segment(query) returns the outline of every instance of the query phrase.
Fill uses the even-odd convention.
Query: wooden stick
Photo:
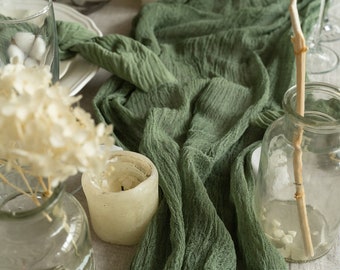
[[[308,219],[306,206],[302,172],[302,153],[301,146],[303,134],[303,129],[300,125],[297,130],[294,137],[294,151],[293,160],[294,174],[296,189],[295,198],[297,202],[297,206],[299,215],[300,225],[304,242],[305,252],[307,257],[310,258],[314,256],[314,252]],[[299,115],[304,116],[305,106],[305,73],[306,53],[307,49],[303,33],[300,24],[296,0],[291,0],[289,9],[294,35],[292,39],[296,61],[296,78],[297,96],[296,111]]]

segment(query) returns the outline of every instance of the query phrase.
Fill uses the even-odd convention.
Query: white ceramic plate
[[[60,64],[60,83],[65,87],[70,89],[70,95],[74,95],[78,93],[95,75],[98,70],[98,66],[88,62],[80,56],[78,55],[70,60],[62,61]],[[53,2],[56,21],[57,20],[73,22],[77,22],[81,24],[98,35],[98,36],[102,36],[101,32],[92,20],[88,17],[78,12],[72,8],[66,5]]]

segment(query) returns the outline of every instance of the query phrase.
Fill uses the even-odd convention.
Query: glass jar
[[[337,87],[323,83],[307,83],[305,97],[305,115],[301,116],[296,113],[296,87],[292,87],[286,92],[283,101],[284,116],[273,122],[266,132],[263,138],[259,168],[255,191],[255,211],[266,235],[288,262],[304,262],[318,258],[329,251],[338,235],[340,222],[340,92]],[[302,184],[296,183],[294,172],[293,160],[295,148],[294,143],[298,131],[302,134],[301,148],[302,158]],[[306,213],[307,227],[301,227],[297,201],[302,198],[305,200],[304,204]],[[313,253],[306,252],[307,247],[304,241],[303,232],[311,241]],[[297,193],[297,188],[304,187],[304,193]]]
[[[0,240],[2,248],[0,250],[0,268],[9,270],[26,269],[63,269],[68,270],[95,269],[91,244],[87,217],[83,209],[77,200],[71,195],[65,192],[62,184],[54,188],[51,196],[47,196],[44,190],[37,183],[37,178],[29,175],[21,176],[22,169],[6,172],[4,164],[0,168]],[[35,194],[36,200],[32,200],[30,194]],[[15,189],[8,183],[15,185]],[[5,183],[5,178],[10,182]]]

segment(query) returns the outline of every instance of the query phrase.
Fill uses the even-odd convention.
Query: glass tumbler
[[[319,258],[330,250],[339,233],[340,217],[340,92],[337,87],[323,83],[307,83],[305,89],[305,116],[298,115],[295,110],[297,98],[295,85],[286,92],[283,101],[284,116],[273,122],[264,135],[261,151],[260,161],[255,190],[255,211],[265,233],[268,238],[288,262],[304,262]],[[296,181],[294,174],[294,152],[297,148],[294,144],[296,136],[299,131],[302,136],[301,145],[302,163],[302,183]],[[305,201],[304,206],[306,219],[301,219],[301,210],[297,204],[303,197]],[[306,239],[310,240],[312,252],[307,252]],[[297,188],[304,188],[304,193],[298,193]],[[307,226],[301,226],[302,220],[307,221]]]
[[[48,66],[52,74],[54,83],[59,79],[59,64],[58,49],[57,34],[52,0],[0,0],[0,67],[9,63],[20,63],[29,66]]]

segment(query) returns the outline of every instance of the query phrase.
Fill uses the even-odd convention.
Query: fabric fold
[[[291,26],[288,9],[289,1],[251,0],[188,0],[161,0],[144,6],[134,21],[132,37],[127,37],[114,34],[98,37],[88,30],[74,23],[58,22],[59,49],[62,60],[78,54],[112,73],[112,77],[101,87],[93,101],[97,120],[114,125],[114,135],[118,144],[126,149],[142,153],[151,159],[158,169],[161,200],[158,211],[151,222],[132,262],[131,269],[257,269],[261,270],[286,269],[287,265],[266,238],[258,225],[252,205],[254,180],[249,165],[249,157],[253,149],[261,140],[266,129],[281,113],[281,102],[284,92],[294,84],[295,75],[294,54],[290,40]],[[318,13],[318,1],[301,0],[298,5],[303,30],[308,35]]]
[[[234,204],[237,210],[237,233],[241,250],[239,255],[240,255],[247,266],[247,269],[287,269],[287,264],[277,250],[274,249],[265,237],[260,225],[256,218],[253,208],[253,194],[256,181],[251,162],[251,156],[254,150],[262,144],[256,142],[247,147],[242,151],[234,162],[231,169],[231,184],[230,197]],[[261,249],[262,258],[258,259],[259,251]],[[246,231],[248,235],[244,235]]]
[[[165,80],[147,91],[138,91],[121,75],[116,73],[100,90],[94,100],[95,110],[99,120],[114,124],[117,141],[124,148],[142,153],[150,158],[158,168],[160,177],[161,202],[157,213],[150,225],[131,265],[133,269],[287,269],[287,264],[265,237],[256,219],[252,204],[254,179],[250,175],[247,159],[251,152],[253,144],[261,140],[267,126],[281,114],[281,102],[284,92],[294,83],[295,75],[294,54],[290,40],[291,26],[288,9],[289,1],[243,0],[235,2],[218,0],[174,1],[167,0],[149,4],[142,9],[135,20],[132,38],[151,51],[176,80]],[[319,7],[313,1],[299,1],[299,10],[304,31],[310,31]],[[121,61],[127,64],[137,62],[129,57],[122,57]],[[158,73],[141,66],[139,77],[143,71]]]
[[[134,85],[139,89],[143,91],[147,91],[151,88],[157,87],[165,82],[172,83],[176,83],[176,78],[171,74],[160,60],[154,53],[139,42],[128,37],[116,34],[107,35],[104,37],[97,37],[92,31],[84,29],[77,23],[68,23],[57,21],[57,27],[59,42],[59,53],[61,59],[66,59],[73,56],[78,53],[86,60],[99,66],[105,69],[128,82]]]

